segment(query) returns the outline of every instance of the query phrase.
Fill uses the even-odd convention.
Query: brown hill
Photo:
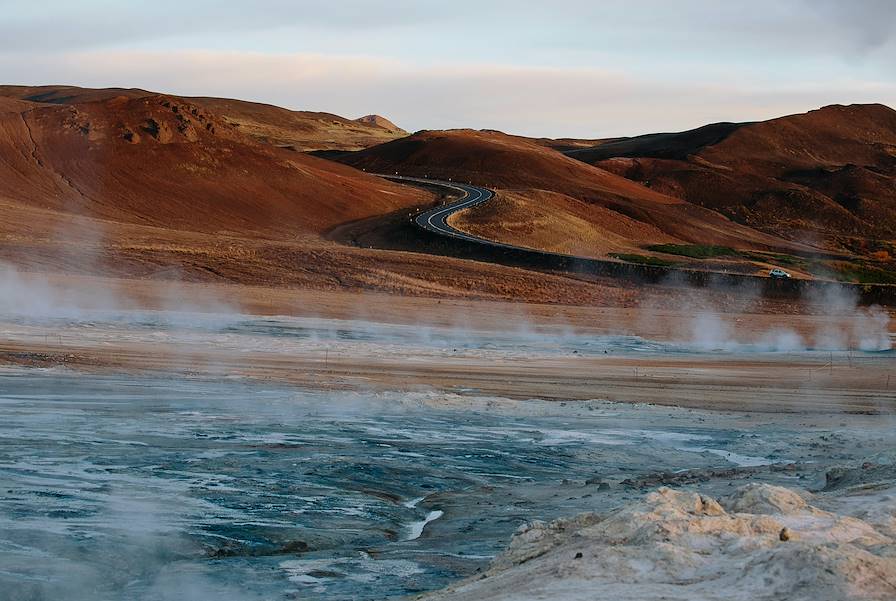
[[[406,134],[407,132],[397,126],[392,122],[384,117],[375,114],[371,114],[355,119],[356,122],[381,128],[391,132]]]
[[[25,111],[0,112],[0,264],[11,263],[31,270],[138,277],[208,279],[270,285],[382,285],[388,261],[337,248],[320,235],[336,225],[427,202],[430,196],[416,189],[396,185],[332,162],[258,143],[203,107],[168,96],[119,97],[75,105],[26,105]]]
[[[346,220],[362,218],[419,202],[422,195],[333,163],[255,143],[222,118],[200,106],[172,97],[155,95],[136,98],[122,96],[99,102],[59,106],[41,106],[19,114],[4,114],[0,156],[5,159],[5,173],[0,178],[0,193],[10,199],[61,211],[72,210],[95,218],[195,231],[224,231],[268,237],[322,231]]]
[[[259,142],[301,151],[322,150],[357,150],[403,136],[407,133],[397,127],[385,128],[377,124],[352,120],[329,113],[304,111],[294,111],[271,105],[240,100],[205,97],[172,97],[213,112],[226,122],[240,129],[243,133]],[[95,89],[70,86],[0,86],[0,96],[14,99],[47,104],[80,104],[108,100],[118,97],[141,98],[158,94],[140,89],[108,88]]]
[[[709,162],[728,166],[739,171],[749,172],[772,177],[784,177],[794,171],[820,167],[833,168],[852,163],[868,166],[879,166],[892,170],[896,165],[896,110],[879,104],[845,106],[833,105],[809,112],[747,125],[738,129],[716,144],[709,145],[698,153]]]
[[[496,198],[475,211],[464,211],[449,218],[450,225],[482,237],[504,241],[516,241],[530,247],[567,254],[599,256],[611,253],[638,252],[640,244],[674,243],[677,239],[664,233],[660,228],[597,204],[584,202],[560,193],[541,190],[503,190]]]
[[[661,134],[623,140],[589,149],[572,151],[569,155],[645,184],[658,191],[716,210],[736,221],[790,239],[809,239],[828,247],[850,249],[856,244],[845,239],[882,238],[892,240],[896,225],[896,205],[893,192],[896,181],[896,111],[881,105],[839,105],[763,122],[742,124],[718,124],[679,134]]]
[[[504,223],[493,207],[458,219],[458,224],[465,224],[484,236],[510,243],[541,248],[578,250],[579,254],[602,255],[608,250],[627,251],[638,245],[680,242],[729,245],[747,248],[781,248],[780,241],[728,220],[716,213],[661,193],[617,175],[570,158],[537,141],[490,131],[455,130],[420,132],[411,136],[361,151],[339,155],[336,159],[366,171],[468,181],[499,189],[499,202],[514,210],[506,216],[518,225]],[[520,211],[525,212],[526,198],[533,199],[538,206],[529,208],[543,217],[550,215],[551,219],[539,218],[537,236],[532,228],[519,227]],[[606,232],[599,241],[595,232]],[[607,223],[619,224],[608,229]]]
[[[266,104],[215,98],[189,98],[188,100],[215,112],[250,136],[262,142],[301,151],[332,150],[358,150],[405,136],[406,132],[394,126],[386,127],[379,124],[347,119],[330,113],[302,111],[293,111]],[[390,124],[387,120],[379,118]]]

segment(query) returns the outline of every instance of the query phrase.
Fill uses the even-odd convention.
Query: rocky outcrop
[[[482,576],[425,597],[429,600],[499,600],[552,599],[570,601],[605,599],[641,601],[656,600],[844,600],[849,599],[896,600],[896,543],[892,530],[857,518],[815,507],[811,493],[763,484],[749,484],[718,500],[696,493],[662,488],[606,515],[586,514],[549,523],[535,522],[521,527],[506,550]]]

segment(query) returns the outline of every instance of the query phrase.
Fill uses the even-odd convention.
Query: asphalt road
[[[453,238],[486,245],[510,248],[518,248],[468,234],[451,226],[447,220],[453,213],[483,204],[493,198],[494,192],[486,188],[460,183],[411,177],[382,175],[382,177],[392,180],[420,183],[443,187],[457,192],[461,192],[465,195],[457,200],[421,213],[415,219],[415,223],[422,229]]]

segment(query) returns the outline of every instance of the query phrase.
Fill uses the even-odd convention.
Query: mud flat
[[[705,519],[763,520],[756,506],[737,509],[733,496],[740,485],[761,484],[796,490],[814,508],[772,518],[807,539],[803,516],[853,516],[869,526],[862,550],[878,557],[876,539],[886,548],[891,456],[893,443],[892,394],[885,379],[893,364],[891,352],[780,350],[749,346],[703,351],[685,344],[562,330],[463,330],[316,318],[149,314],[75,316],[45,320],[5,319],[0,359],[0,591],[15,591],[14,599],[74,598],[70,591],[85,591],[83,599],[182,598],[184,590],[204,599],[379,599],[427,593],[488,573],[482,584],[536,564],[514,560],[525,532],[545,532],[538,561],[566,560],[566,535],[579,528],[578,514],[605,516],[679,512],[681,525]],[[686,497],[655,492],[664,487],[717,500],[726,514],[697,514]],[[745,543],[771,550],[767,528]],[[595,536],[593,550],[608,542]]]
[[[837,466],[859,464],[885,453],[892,445],[892,425],[870,415],[814,416],[735,414],[602,402],[564,403],[422,393],[324,392],[230,378],[209,379],[91,375],[64,369],[10,367],[0,373],[0,401],[5,418],[0,428],[2,590],[21,591],[20,598],[51,598],[77,586],[96,599],[167,598],[186,588],[230,598],[376,599],[434,589],[486,569],[521,524],[625,506],[662,485],[726,495],[734,484],[756,482],[823,490],[828,472]]]
[[[211,377],[225,375],[321,390],[372,391],[445,391],[460,395],[567,401],[597,399],[736,411],[858,413],[891,412],[896,406],[896,376],[893,350],[830,350],[826,348],[805,348],[788,336],[741,342],[735,339],[654,341],[637,336],[600,334],[572,327],[542,326],[523,320],[491,329],[454,326],[386,323],[347,319],[144,312],[99,313],[37,321],[11,318],[1,321],[0,364],[46,367],[63,366],[96,373],[183,374]],[[873,337],[873,349],[891,347],[890,335],[884,329]]]

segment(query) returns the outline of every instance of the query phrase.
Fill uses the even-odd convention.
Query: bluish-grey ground
[[[438,393],[338,393],[298,390],[226,378],[99,376],[58,369],[3,368],[0,379],[0,599],[379,599],[436,588],[485,566],[523,521],[610,508],[663,481],[710,491],[745,477],[806,488],[823,486],[825,468],[863,460],[892,445],[891,430],[865,416],[761,416],[721,414],[638,405],[523,402],[482,399],[440,406]]]

